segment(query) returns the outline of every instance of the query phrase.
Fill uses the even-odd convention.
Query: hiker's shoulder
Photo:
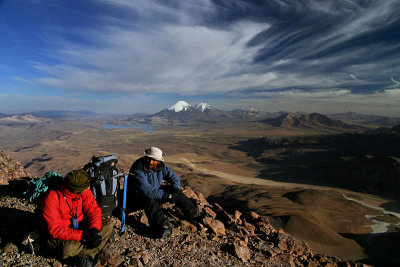
[[[145,168],[145,157],[142,157],[138,159],[132,164],[131,169],[131,171],[129,172],[138,171],[143,171]]]
[[[53,188],[48,190],[44,195],[43,198],[43,202],[50,202],[56,200],[60,199],[59,198],[60,191],[60,187],[56,187],[58,188]]]

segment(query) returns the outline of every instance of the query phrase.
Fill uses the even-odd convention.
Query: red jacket
[[[50,236],[56,239],[80,241],[82,237],[82,230],[77,229],[77,230],[72,229],[71,222],[72,215],[76,213],[79,224],[83,220],[84,216],[88,218],[88,228],[95,228],[101,231],[102,223],[102,213],[100,208],[94,198],[90,189],[85,190],[80,194],[76,194],[69,191],[63,185],[56,190],[52,190],[46,195],[41,204],[40,210],[41,218],[41,223],[40,227],[42,232],[50,234]]]

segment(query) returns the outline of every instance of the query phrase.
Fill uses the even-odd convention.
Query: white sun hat
[[[161,149],[156,147],[150,147],[144,151],[144,153],[146,156],[151,158],[155,160],[164,162],[164,158],[162,157],[163,153]]]

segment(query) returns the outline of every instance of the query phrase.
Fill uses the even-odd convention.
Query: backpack
[[[88,172],[88,173],[91,178],[91,190],[93,195],[101,209],[104,217],[111,216],[113,212],[118,206],[118,196],[120,188],[119,180],[117,176],[119,170],[117,166],[118,160],[114,155],[108,155],[106,156],[98,156],[100,157],[93,156],[88,164],[85,165],[83,169]]]
[[[37,204],[39,204],[43,198],[46,192],[50,190],[51,189],[55,189],[58,185],[62,183],[64,179],[64,176],[52,170],[50,171],[45,173],[43,177],[39,179],[31,180],[29,182],[28,188],[23,193],[30,203]]]

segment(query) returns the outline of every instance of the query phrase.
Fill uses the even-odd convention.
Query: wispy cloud
[[[252,58],[257,51],[257,47],[247,47],[246,43],[258,33],[268,28],[266,24],[244,22],[233,25],[228,29],[213,29],[201,26],[166,25],[158,29],[152,29],[148,31],[136,31],[121,29],[110,31],[107,36],[97,35],[97,40],[103,39],[103,48],[96,49],[84,47],[65,47],[55,56],[67,58],[64,64],[55,65],[35,64],[36,68],[48,74],[49,77],[38,79],[37,82],[57,87],[81,89],[104,92],[109,90],[120,92],[175,92],[188,93],[222,91],[240,89],[246,86],[258,86],[264,75],[252,75]],[[223,81],[227,88],[219,85]],[[241,83],[234,86],[239,79]]]

